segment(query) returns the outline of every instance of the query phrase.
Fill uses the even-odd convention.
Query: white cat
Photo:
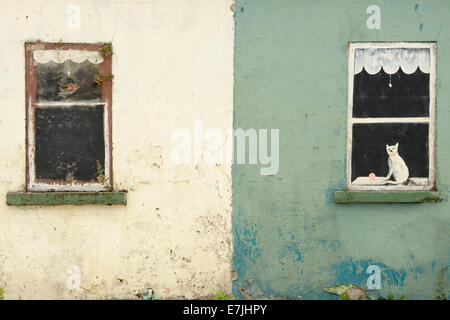
[[[386,145],[386,150],[389,156],[388,160],[389,172],[384,183],[387,184],[403,184],[407,182],[409,177],[409,171],[407,166],[405,162],[402,157],[398,154],[398,147],[399,143],[394,144],[396,145],[390,146]],[[388,181],[393,174],[393,176],[395,181]]]

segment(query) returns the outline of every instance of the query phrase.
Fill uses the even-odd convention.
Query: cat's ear
[[[395,146],[398,148],[399,143],[397,142]]]
[[[386,149],[389,147],[387,143],[386,145]]]

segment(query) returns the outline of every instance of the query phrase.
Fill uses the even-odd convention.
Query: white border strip
[[[106,105],[106,102],[100,101],[96,102],[91,100],[87,101],[83,101],[81,100],[79,101],[68,102],[60,101],[62,102],[57,101],[53,101],[43,102],[34,103],[34,105],[40,107],[40,108],[47,107],[59,107],[82,106],[91,106],[102,105]]]
[[[429,129],[429,169],[430,175],[429,179],[431,187],[434,187],[436,184],[436,174],[437,170],[436,161],[436,80],[437,74],[436,70],[437,58],[437,52],[436,43],[430,43],[430,85],[429,89],[430,95],[430,120],[431,118]]]
[[[350,191],[423,191],[432,190],[433,186],[432,185],[420,186],[415,186],[393,185],[389,186],[385,185],[381,186],[379,185],[375,186],[367,185],[352,185],[351,189],[349,188]]]
[[[352,118],[350,119],[352,123],[429,123],[430,121],[430,117],[406,117],[404,118]]]
[[[90,192],[97,192],[106,190],[105,186],[101,184],[72,184],[68,185],[56,184],[31,183],[30,183],[29,182],[28,187],[28,191],[67,191]]]
[[[353,125],[352,121],[353,113],[353,100],[354,78],[354,67],[355,49],[357,48],[356,43],[350,43],[348,49],[348,68],[347,81],[348,85],[347,100],[347,146],[346,150],[347,155],[346,160],[346,185],[349,190],[351,186],[351,172],[352,150],[352,131]]]

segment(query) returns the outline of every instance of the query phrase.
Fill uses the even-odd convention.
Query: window
[[[104,46],[100,44],[82,44],[44,43],[25,43],[26,75],[27,166],[27,191],[102,191],[109,190],[112,184],[111,133],[111,56],[104,53]]]
[[[349,190],[378,190],[382,191],[413,190],[435,190],[436,171],[435,154],[436,49],[435,43],[351,43],[349,47],[348,66],[348,115],[346,184]]]

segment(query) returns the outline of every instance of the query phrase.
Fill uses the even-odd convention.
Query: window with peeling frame
[[[111,131],[111,56],[105,53],[103,44],[75,44],[34,42],[25,44],[26,100],[27,174],[27,191],[103,191],[111,189],[112,184]]]
[[[348,59],[348,105],[346,185],[349,190],[379,190],[383,191],[412,190],[435,190],[436,173],[435,156],[436,62],[436,44],[431,42],[377,43],[350,43]]]

